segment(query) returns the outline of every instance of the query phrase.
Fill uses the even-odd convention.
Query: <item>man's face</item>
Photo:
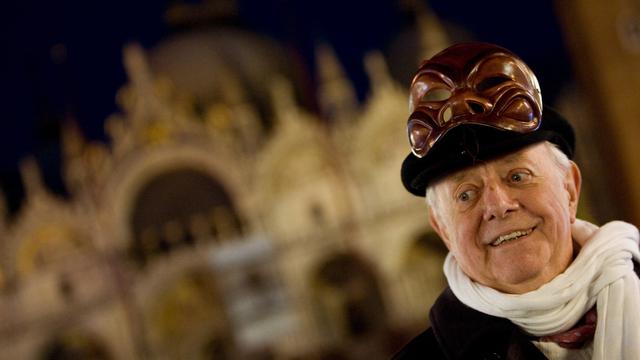
[[[506,293],[522,293],[534,290],[546,283],[565,270],[572,260],[573,246],[571,235],[571,224],[575,219],[580,187],[580,173],[574,162],[566,172],[557,164],[548,145],[540,143],[501,158],[452,174],[434,185],[434,192],[437,212],[430,208],[430,219],[433,227],[443,239],[465,273],[475,281]]]

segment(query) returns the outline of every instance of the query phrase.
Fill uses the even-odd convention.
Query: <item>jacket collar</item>
[[[437,300],[430,312],[430,319],[436,339],[443,349],[448,358],[467,358],[472,355],[476,356],[484,350],[498,351],[502,353],[506,353],[513,336],[518,330],[516,326],[508,320],[485,314],[468,307],[458,300],[448,287]]]

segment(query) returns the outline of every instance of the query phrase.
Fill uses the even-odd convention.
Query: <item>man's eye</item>
[[[458,196],[458,200],[464,202],[470,201],[471,197],[470,191],[466,191],[461,193]]]
[[[532,175],[526,172],[518,171],[520,172],[514,172],[509,175],[509,181],[512,183],[519,183],[528,182]]]

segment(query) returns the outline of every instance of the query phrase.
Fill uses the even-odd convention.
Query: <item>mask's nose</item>
[[[467,116],[472,116],[485,114],[491,111],[492,105],[489,101],[470,90],[466,90],[454,95],[442,113],[442,121],[445,123],[454,119],[461,118]]]

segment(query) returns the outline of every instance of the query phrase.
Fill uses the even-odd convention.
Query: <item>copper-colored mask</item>
[[[511,52],[498,46],[484,43],[462,43],[448,48],[422,63],[412,82],[410,98],[410,109],[412,113],[408,120],[407,129],[412,151],[418,157],[423,157],[446,132],[460,124],[472,124],[490,126],[495,128],[523,133],[534,131],[540,126],[542,107],[540,87],[534,74],[524,62]]]

